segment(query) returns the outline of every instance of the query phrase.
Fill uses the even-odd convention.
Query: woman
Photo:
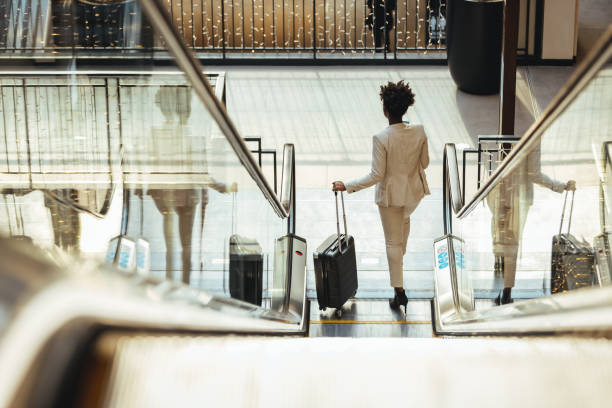
[[[414,94],[407,83],[400,81],[396,83],[389,82],[386,86],[381,86],[380,98],[383,102],[383,113],[387,117],[389,126],[373,137],[373,156],[371,173],[357,180],[346,183],[339,181],[333,182],[333,190],[355,192],[376,184],[375,201],[378,206],[385,236],[387,256],[390,274],[390,281],[395,291],[395,297],[389,301],[392,309],[407,305],[407,297],[403,288],[403,260],[410,228],[410,216],[421,200],[429,191],[424,169],[428,167],[429,161],[427,137],[422,126],[405,124],[402,119],[408,108],[414,104]]]

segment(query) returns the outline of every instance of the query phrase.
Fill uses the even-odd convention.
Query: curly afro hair
[[[408,108],[414,104],[415,100],[415,95],[412,91],[409,85],[402,80],[396,83],[390,82],[387,85],[381,86],[380,97],[383,102],[383,104],[390,116],[394,118],[401,118],[406,112]]]

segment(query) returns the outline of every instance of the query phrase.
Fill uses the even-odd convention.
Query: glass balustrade
[[[609,58],[612,51],[608,45],[600,60],[605,61],[580,92],[570,100],[565,100],[557,107],[555,120],[543,124],[543,133],[533,135],[532,141],[524,146],[517,157],[509,159],[512,166],[506,174],[476,207],[464,217],[454,219],[453,233],[464,241],[465,260],[463,271],[459,270],[458,282],[466,279],[462,274],[467,274],[476,298],[495,299],[503,288],[511,288],[514,301],[580,290],[587,296],[587,289],[610,285],[612,273],[610,255],[611,168],[612,116],[612,62]],[[490,301],[476,303],[477,309],[490,307]]]
[[[287,220],[276,197],[262,176],[254,173],[248,150],[232,131],[232,124],[218,115],[224,88],[212,95],[220,75],[207,73],[203,83],[198,75],[186,76],[170,56],[179,54],[184,61],[195,62],[181,49],[165,52],[166,41],[147,19],[138,2],[112,2],[128,20],[117,31],[93,14],[83,19],[62,19],[62,6],[73,12],[87,3],[40,1],[35,7],[52,9],[55,16],[36,29],[48,33],[59,51],[42,65],[12,71],[6,66],[0,74],[0,233],[47,250],[60,263],[74,256],[93,258],[130,274],[181,282],[219,296],[232,297],[268,307],[274,281],[275,296],[285,296],[287,268],[275,266],[276,241],[287,233]],[[252,286],[244,285],[246,274],[259,273],[263,290],[263,301]],[[101,48],[73,47],[71,41],[96,43]],[[167,57],[161,66],[157,63],[160,55]],[[126,58],[104,60],[108,55]],[[213,97],[203,100],[202,91]],[[119,43],[130,46],[114,48]]]

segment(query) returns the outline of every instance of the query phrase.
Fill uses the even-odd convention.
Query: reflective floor
[[[433,337],[431,321],[431,308],[429,300],[409,300],[406,312],[391,309],[387,299],[358,299],[349,301],[342,309],[342,316],[337,315],[335,309],[328,309],[319,312],[317,301],[313,299],[311,303],[310,328],[309,337]]]
[[[388,299],[352,299],[344,305],[340,314],[334,309],[319,310],[315,294],[315,299],[311,299],[309,337],[398,337],[427,338],[436,337],[432,330],[431,299],[410,299],[405,312],[403,308],[399,310],[390,309]],[[494,300],[486,299],[478,299],[475,305],[477,309],[484,309],[492,306]]]

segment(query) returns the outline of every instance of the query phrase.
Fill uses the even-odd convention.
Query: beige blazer
[[[429,161],[427,137],[422,125],[410,125],[402,123],[391,125],[373,137],[372,168],[369,174],[359,179],[344,184],[349,194],[358,191],[376,184],[375,195],[375,203],[382,207],[405,207],[405,213],[409,215],[418,205],[422,198],[430,193],[424,170],[428,167]]]

